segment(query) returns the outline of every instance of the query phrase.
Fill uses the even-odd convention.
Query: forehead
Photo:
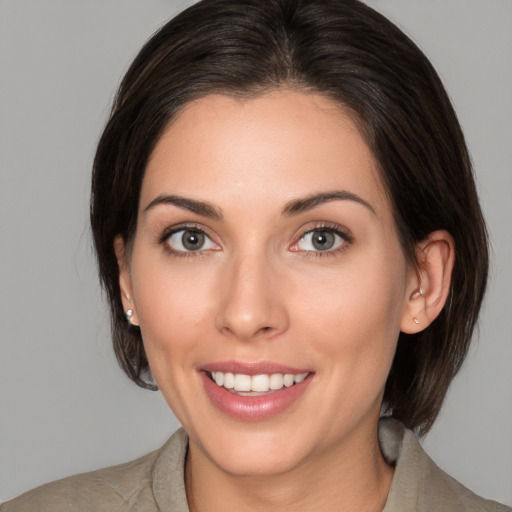
[[[141,205],[160,193],[186,193],[189,197],[200,196],[214,192],[218,198],[237,195],[241,198],[250,191],[252,195],[261,190],[271,197],[270,190],[278,187],[282,198],[325,190],[343,188],[367,197],[387,208],[387,201],[374,157],[352,118],[340,104],[320,94],[309,94],[284,89],[248,99],[241,99],[223,95],[210,95],[189,103],[169,125],[158,142],[148,163],[141,196]]]

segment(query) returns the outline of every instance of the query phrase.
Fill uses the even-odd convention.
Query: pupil
[[[324,251],[330,249],[334,246],[335,238],[333,233],[320,231],[314,233],[312,239],[313,245],[316,249]]]
[[[185,231],[182,237],[182,243],[184,247],[188,250],[195,251],[201,249],[204,243],[204,234],[198,232],[190,231]]]

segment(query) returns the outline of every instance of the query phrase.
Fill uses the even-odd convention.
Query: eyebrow
[[[285,207],[282,212],[283,216],[291,216],[308,211],[325,203],[340,200],[347,200],[356,202],[364,206],[375,215],[377,214],[371,204],[366,201],[356,194],[343,190],[320,193],[292,200]],[[145,212],[159,205],[170,205],[187,210],[202,216],[219,220],[223,218],[222,211],[209,203],[175,195],[160,195],[149,203],[143,210]]]
[[[188,210],[199,215],[210,218],[219,220],[222,219],[222,215],[221,210],[209,203],[175,195],[161,195],[151,201],[148,206],[145,207],[143,211],[145,212],[159,205],[172,205],[182,209]]]
[[[312,209],[325,203],[340,200],[344,200],[353,201],[362,205],[365,207],[375,215],[377,214],[371,204],[356,194],[345,190],[341,190],[337,191],[333,191],[320,193],[293,200],[288,203],[283,210],[283,216],[292,216]]]

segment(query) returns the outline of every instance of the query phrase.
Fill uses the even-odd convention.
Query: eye
[[[165,238],[165,242],[173,252],[195,252],[205,250],[216,250],[220,247],[212,241],[204,232],[198,229],[180,229],[175,231]]]
[[[342,247],[348,240],[348,236],[344,233],[332,228],[318,228],[306,232],[292,248],[292,250],[299,251],[308,251],[321,252],[334,251]]]

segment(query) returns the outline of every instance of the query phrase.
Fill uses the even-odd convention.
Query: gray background
[[[128,460],[159,446],[178,425],[159,394],[139,389],[119,371],[110,347],[108,319],[97,284],[87,218],[89,175],[95,146],[120,77],[143,42],[165,20],[190,2],[155,0],[0,0],[0,501],[46,481]],[[480,333],[462,371],[453,384],[441,416],[424,444],[440,466],[478,493],[512,505],[512,218],[512,58],[512,4],[510,0],[371,0],[371,4],[399,24],[422,47],[438,69],[454,101],[474,159],[482,202],[490,228],[495,256],[489,292],[482,317]]]

